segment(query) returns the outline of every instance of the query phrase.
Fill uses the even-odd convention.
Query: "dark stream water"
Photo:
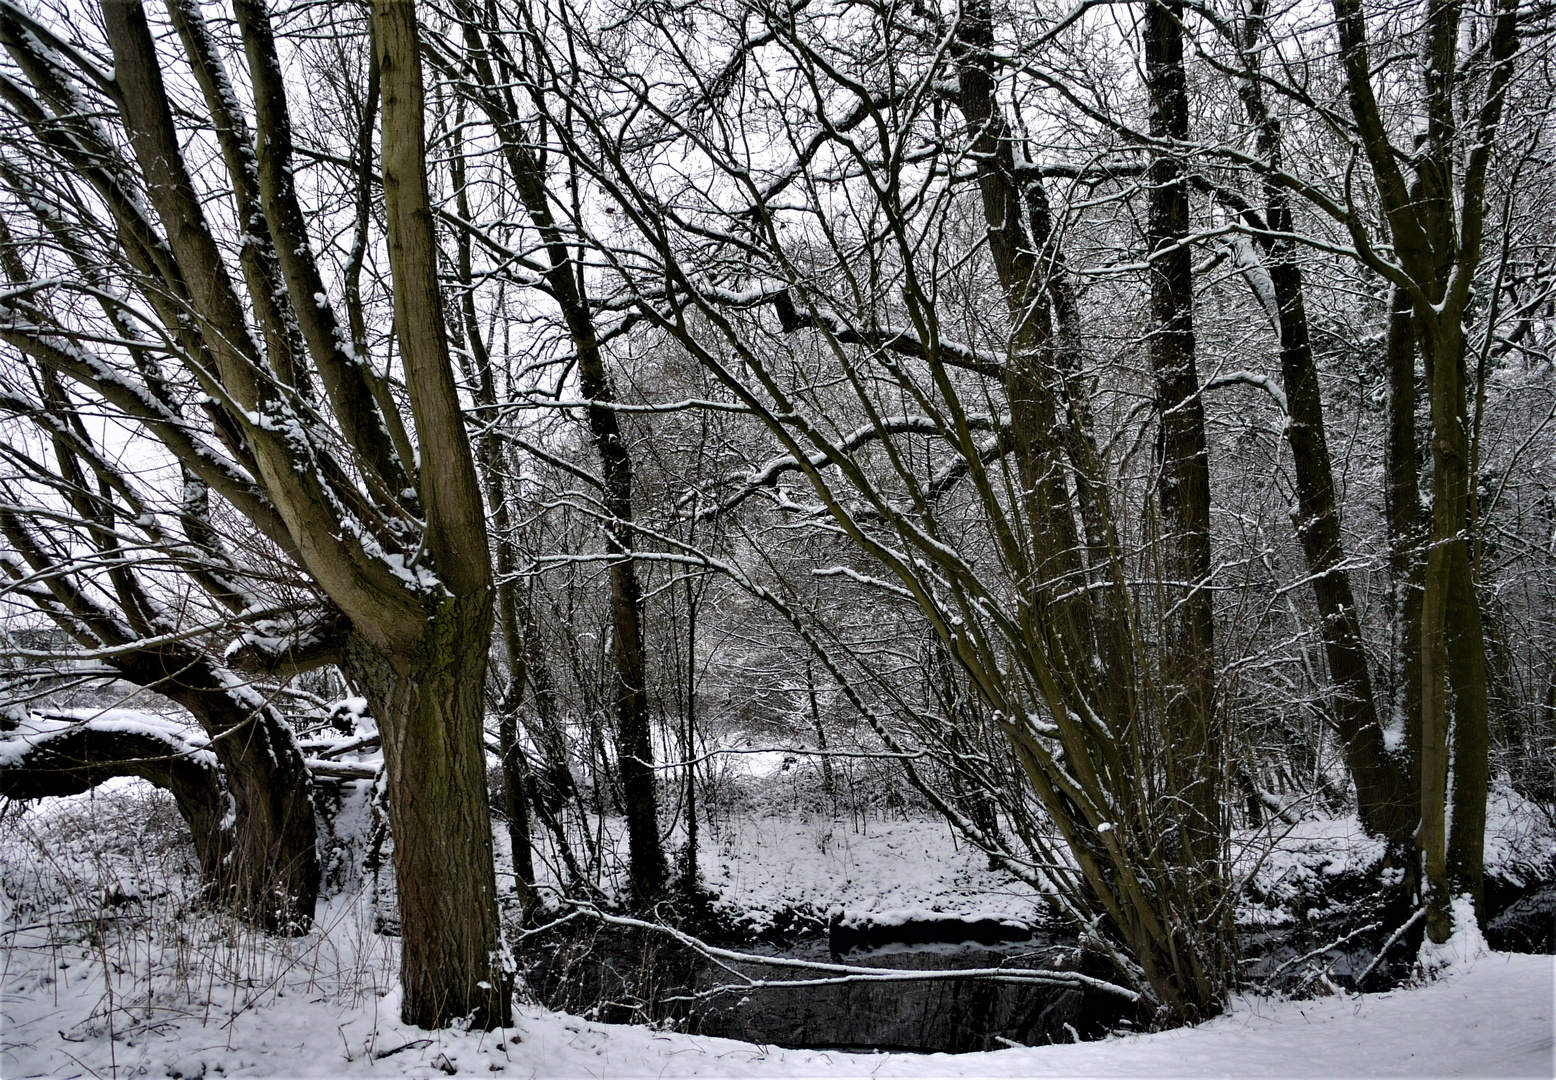
[[[964,1052],[1096,1038],[1121,1022],[1125,1001],[1089,988],[1002,982],[980,977],[957,977],[881,982],[840,980],[838,976],[752,961],[716,961],[662,934],[616,927],[595,927],[592,933],[565,935],[526,950],[528,990],[549,1007],[580,1013],[605,1022],[655,1022],[684,1031],[789,1047],[824,1049]],[[788,958],[902,972],[1002,969],[1014,974],[1062,971],[1075,965],[1076,949],[1059,934],[1023,932],[1019,941],[933,941],[933,936],[959,936],[941,927],[907,924],[895,932],[870,936],[858,932],[804,937],[777,947],[748,943],[743,950]],[[743,979],[771,982],[806,981],[807,985],[749,987]],[[912,943],[885,941],[890,936],[914,938]]]
[[[528,991],[545,1006],[612,1023],[653,1023],[683,1031],[796,1048],[954,1053],[1094,1039],[1144,1020],[1120,997],[1091,987],[1002,982],[973,976],[883,982],[842,980],[836,973],[798,970],[759,960],[713,959],[660,931],[579,921],[527,941],[521,951]],[[742,953],[892,971],[1076,972],[1105,979],[1106,970],[1080,953],[1073,934],[992,920],[924,919],[873,922],[866,917],[790,933],[778,942],[744,941],[731,945]],[[1367,972],[1366,990],[1381,990],[1409,974],[1421,931],[1393,937],[1401,913],[1382,909],[1358,920],[1358,911],[1335,908],[1323,915],[1275,928],[1244,928],[1239,937],[1244,973],[1250,984],[1297,994],[1323,990],[1326,981],[1352,990],[1358,977]],[[1556,944],[1556,887],[1507,891],[1486,930],[1492,948],[1549,952]],[[748,982],[807,982],[804,986],[750,986]],[[1378,950],[1393,940],[1381,961]]]

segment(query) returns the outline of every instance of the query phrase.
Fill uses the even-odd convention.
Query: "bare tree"
[[[1519,43],[1519,8],[1511,2],[1472,12],[1453,2],[1427,4],[1420,13],[1420,56],[1396,101],[1379,95],[1372,64],[1366,8],[1359,0],[1336,0],[1333,7],[1353,142],[1368,165],[1381,219],[1371,226],[1349,193],[1332,197],[1318,184],[1263,166],[1279,184],[1300,191],[1345,228],[1361,262],[1394,286],[1388,355],[1394,392],[1390,513],[1396,549],[1412,543],[1415,495],[1411,481],[1414,366],[1417,349],[1424,363],[1431,430],[1432,497],[1421,583],[1419,736],[1408,739],[1419,759],[1411,764],[1419,793],[1418,847],[1424,860],[1428,931],[1433,941],[1444,941],[1452,928],[1451,897],[1462,892],[1480,900],[1488,768],[1487,684],[1485,638],[1472,554],[1471,441],[1465,328],[1485,237],[1487,184]],[[1425,123],[1409,152],[1399,150],[1392,109],[1403,104]],[[1408,310],[1414,348],[1403,338],[1403,317]],[[1280,81],[1277,85],[1305,103],[1305,93]],[[1406,656],[1413,656],[1414,630],[1405,630]],[[1408,558],[1401,558],[1395,571],[1412,575]]]
[[[581,177],[569,227],[605,260],[617,283],[608,304],[655,328],[716,375],[729,402],[762,423],[775,455],[721,497],[719,513],[794,476],[807,501],[779,505],[858,546],[850,577],[921,620],[988,710],[1050,824],[1026,833],[1030,848],[1010,861],[1114,955],[1122,972],[1173,1017],[1214,1011],[1231,976],[1218,771],[1208,695],[1185,690],[1175,667],[1142,637],[1151,619],[1175,642],[1174,573],[1154,577],[1145,608],[1129,585],[1114,498],[1091,425],[1088,381],[1078,375],[1078,314],[1044,196],[1000,100],[1001,75],[986,8],[956,13],[757,9],[739,6],[683,14],[643,8],[628,35],[559,11],[518,28],[535,66],[529,82],[557,147]],[[826,643],[792,604],[743,569],[722,564],[786,616],[913,779],[915,758],[884,720],[907,701],[885,679],[866,689],[842,671],[838,642]],[[998,852],[1006,846],[926,783],[921,786],[968,836]],[[585,183],[625,221],[607,234],[582,210]],[[691,24],[722,47],[710,60],[680,48]],[[1169,707],[1207,736],[1193,746],[1175,746]],[[967,180],[987,247],[968,240]],[[1203,467],[1204,454],[1173,445],[1174,468]],[[1213,673],[1207,632],[1193,670]],[[566,26],[566,49],[545,39],[550,26]],[[648,64],[644,82],[618,74]],[[1140,569],[1163,553],[1153,544]]]
[[[145,733],[87,719],[62,727],[50,726],[7,758],[4,785],[12,798],[35,798],[89,789],[117,774],[139,775],[172,791],[192,829],[209,898],[257,925],[280,932],[307,931],[320,885],[311,786],[297,743],[271,701],[201,647],[201,640],[231,632],[240,614],[254,621],[278,612],[250,589],[211,525],[206,486],[185,471],[178,501],[164,500],[115,462],[119,451],[102,447],[87,428],[94,406],[73,396],[51,367],[0,374],[0,410],[33,432],[6,449],[0,529],[9,550],[0,554],[10,593],[53,621],[75,647],[56,658],[55,663],[97,662],[120,679],[157,693],[188,710],[209,740],[209,750],[194,751],[175,725]],[[0,265],[19,294],[11,302],[38,324],[50,318],[34,293],[17,244],[0,218]],[[167,566],[180,569],[207,592],[204,605],[158,584]],[[165,532],[158,512],[179,522],[180,533]]]
[[[632,892],[636,903],[646,909],[661,895],[669,876],[659,832],[643,622],[642,586],[634,558],[634,466],[614,405],[618,393],[606,365],[588,293],[588,278],[556,216],[557,199],[544,163],[535,153],[513,91],[515,63],[489,21],[496,15],[467,2],[456,8],[464,46],[439,61],[456,78],[455,89],[484,114],[501,150],[498,158],[537,237],[540,254],[537,283],[559,310],[572,349],[587,426],[601,464],[600,500],[605,512],[604,535],[614,558],[610,566],[611,646],[615,669],[613,697],[617,753],[630,846]]]

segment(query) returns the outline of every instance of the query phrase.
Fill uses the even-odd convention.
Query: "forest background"
[[[1043,898],[1157,1024],[1213,1016],[1240,983],[1236,924],[1247,836],[1350,811],[1378,847],[1371,873],[1392,919],[1440,944],[1485,915],[1486,805],[1495,783],[1549,814],[1556,797],[1555,561],[1551,9],[1544,4],[990,3],[417,4],[0,3],[0,390],[8,712],[0,792],[21,803],[133,774],[171,791],[191,830],[207,899],[267,933],[307,933],[335,863],[320,792],[343,780],[373,783],[396,878],[404,1022],[505,1025],[513,986],[499,904],[511,889],[519,923],[570,899],[675,919],[707,903],[696,856],[726,761],[742,743],[790,753],[832,813],[912,802]],[[495,760],[505,853],[499,879],[486,781]]]

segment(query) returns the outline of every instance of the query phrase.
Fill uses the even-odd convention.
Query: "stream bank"
[[[692,928],[704,941],[744,953],[740,960],[709,955],[659,929],[578,919],[526,938],[520,954],[529,994],[546,1007],[609,1023],[630,1023],[789,1048],[956,1053],[1084,1041],[1145,1024],[1150,1019],[1116,995],[1092,986],[1008,981],[986,977],[991,968],[1017,979],[1044,975],[1108,978],[1106,966],[1077,947],[1073,931],[996,916],[950,916],[926,911],[863,913],[834,910],[824,921],[813,912],[787,911],[760,937],[719,925]],[[1321,891],[1290,907],[1287,923],[1243,926],[1238,935],[1244,975],[1252,986],[1300,997],[1337,989],[1382,990],[1410,977],[1421,938],[1420,921],[1396,933],[1410,918],[1400,896],[1378,891],[1369,874],[1343,874],[1327,879]],[[1553,893],[1551,884],[1498,885],[1486,934],[1496,948],[1546,952],[1551,949]],[[786,960],[901,973],[906,978],[877,981],[870,975],[795,969]]]

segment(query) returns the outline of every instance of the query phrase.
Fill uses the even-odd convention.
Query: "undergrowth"
[[[50,997],[56,1007],[96,994],[96,1005],[87,1010],[63,1009],[73,1022],[57,1033],[67,1043],[105,1042],[127,1047],[165,1028],[195,1021],[212,1033],[211,1042],[229,1041],[233,1022],[247,1012],[292,995],[304,995],[309,1002],[361,1009],[389,993],[397,985],[397,941],[373,933],[370,906],[360,894],[338,897],[322,906],[313,933],[292,939],[267,935],[203,901],[187,829],[166,794],[138,784],[99,789],[90,797],[5,806],[0,834],[0,893],[4,906],[3,950],[4,1033],[0,1035],[0,1069],[28,1033],[10,1020],[13,1005]]]

